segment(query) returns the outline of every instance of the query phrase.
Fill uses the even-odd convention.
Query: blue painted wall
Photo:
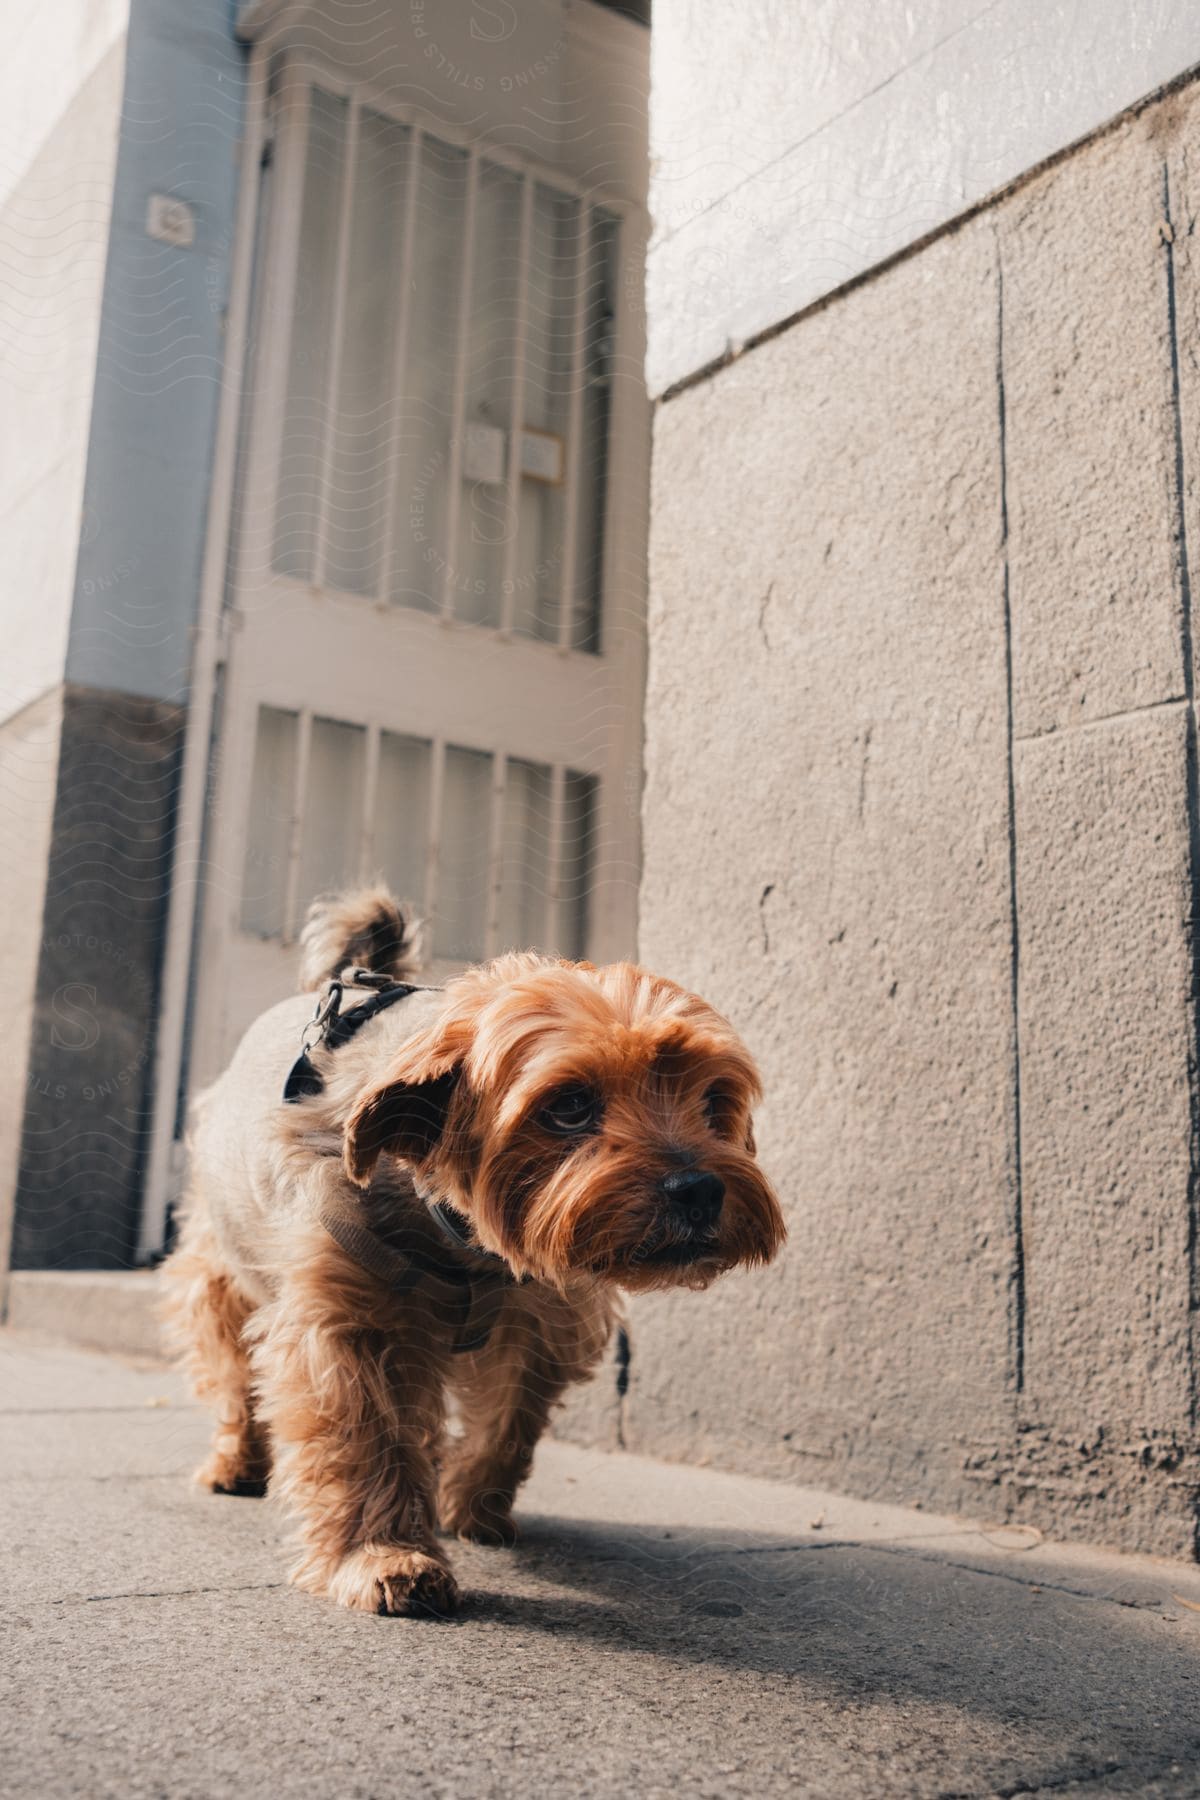
[[[245,89],[245,54],[233,37],[233,0],[133,0],[82,514],[62,523],[80,541],[67,658],[58,780],[27,1070],[12,1249],[14,1267],[122,1267],[134,1260],[149,1138],[165,921],[173,870],[175,819],[218,409]],[[196,214],[195,242],[177,250],[146,235],[147,200],[156,191],[186,201]],[[63,1032],[63,1008],[74,1005],[76,1030]]]
[[[85,485],[85,500],[66,668],[68,682],[178,703],[186,700],[221,383],[240,140],[244,115],[246,50],[234,40],[235,0],[132,0],[126,76]],[[188,249],[173,248],[146,235],[147,204],[153,192],[184,199],[196,215],[196,240]]]

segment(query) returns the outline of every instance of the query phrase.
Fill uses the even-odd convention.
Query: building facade
[[[789,1212],[790,1245],[771,1271],[633,1307],[628,1347],[562,1420],[575,1437],[1036,1525],[1172,1555],[1200,1555],[1200,952],[1200,811],[1193,614],[1198,450],[1200,27],[1185,4],[742,5],[660,0],[653,23],[581,0],[284,4],[117,0],[86,12],[55,87],[34,22],[13,63],[17,132],[0,228],[25,258],[8,325],[20,434],[7,433],[0,491],[16,552],[3,576],[15,641],[0,759],[5,775],[6,986],[26,1075],[0,1102],[14,1266],[127,1266],[161,1247],[187,1101],[263,1001],[286,989],[304,899],[329,881],[382,867],[427,911],[440,969],[522,938],[605,957],[632,951],[711,996],[745,1032],[765,1071],[759,1144]],[[46,192],[69,192],[67,233],[32,231]]]
[[[124,1268],[160,1253],[181,1174],[187,1101],[222,1065],[251,1017],[294,986],[297,930],[315,892],[382,873],[425,914],[435,974],[521,942],[610,959],[635,947],[648,441],[643,312],[648,36],[635,8],[546,0],[357,6],[136,0],[101,26],[80,6],[77,66],[43,96],[45,155],[10,196],[9,233],[23,260],[12,300],[10,370],[45,468],[23,500],[19,434],[6,431],[26,565],[8,570],[10,614],[24,652],[1,740],[12,772],[12,1004],[26,1056],[4,1120],[6,1241],[14,1268]],[[25,220],[66,211],[76,237],[81,299]],[[29,302],[41,288],[62,305],[58,362],[42,359]],[[34,42],[19,77],[30,83],[62,50]],[[94,123],[109,159],[79,152]]]

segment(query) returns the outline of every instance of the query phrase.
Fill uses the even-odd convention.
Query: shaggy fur
[[[381,1012],[338,1050],[311,1052],[326,1085],[297,1105],[281,1104],[281,1087],[315,1003],[311,993],[275,1007],[252,1026],[227,1072],[198,1104],[180,1245],[165,1266],[168,1322],[198,1392],[218,1413],[213,1452],[197,1479],[218,1493],[262,1493],[267,1478],[298,1524],[301,1554],[291,1578],[350,1607],[394,1613],[448,1613],[457,1588],[437,1529],[495,1545],[513,1541],[512,1505],[552,1408],[566,1387],[592,1373],[612,1332],[619,1291],[683,1285],[700,1289],[728,1268],[768,1262],[785,1237],[777,1202],[755,1158],[750,1112],[760,1088],[750,1055],[724,1018],[675,984],[626,963],[600,969],[524,953],[505,956]],[[375,1234],[394,1247],[470,1267],[479,1252],[450,1249],[426,1208],[433,1195],[459,1210],[480,1247],[503,1257],[516,1277],[485,1347],[454,1354],[455,1327],[434,1284],[399,1295],[347,1255],[320,1221],[327,1204],[356,1207]],[[304,976],[314,986],[351,963],[407,976],[414,933],[391,894],[377,889],[317,904],[304,933]],[[707,1208],[683,1205],[681,1185],[710,1176]],[[445,1431],[447,1395],[456,1399],[462,1434]]]

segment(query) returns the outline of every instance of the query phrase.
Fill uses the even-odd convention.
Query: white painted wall
[[[89,525],[80,516],[124,71],[124,43],[129,0],[0,0],[0,317],[0,644],[0,718],[8,717],[62,678],[78,541]]]
[[[1187,0],[921,0],[738,0],[655,0],[652,40],[651,207],[656,227],[648,265],[648,380],[655,394],[908,245],[1200,60],[1200,9]]]

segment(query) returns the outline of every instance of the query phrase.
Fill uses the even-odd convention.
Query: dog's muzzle
[[[725,1183],[714,1173],[696,1167],[670,1172],[660,1183],[660,1189],[675,1220],[697,1234],[711,1231],[719,1218],[725,1194]]]

